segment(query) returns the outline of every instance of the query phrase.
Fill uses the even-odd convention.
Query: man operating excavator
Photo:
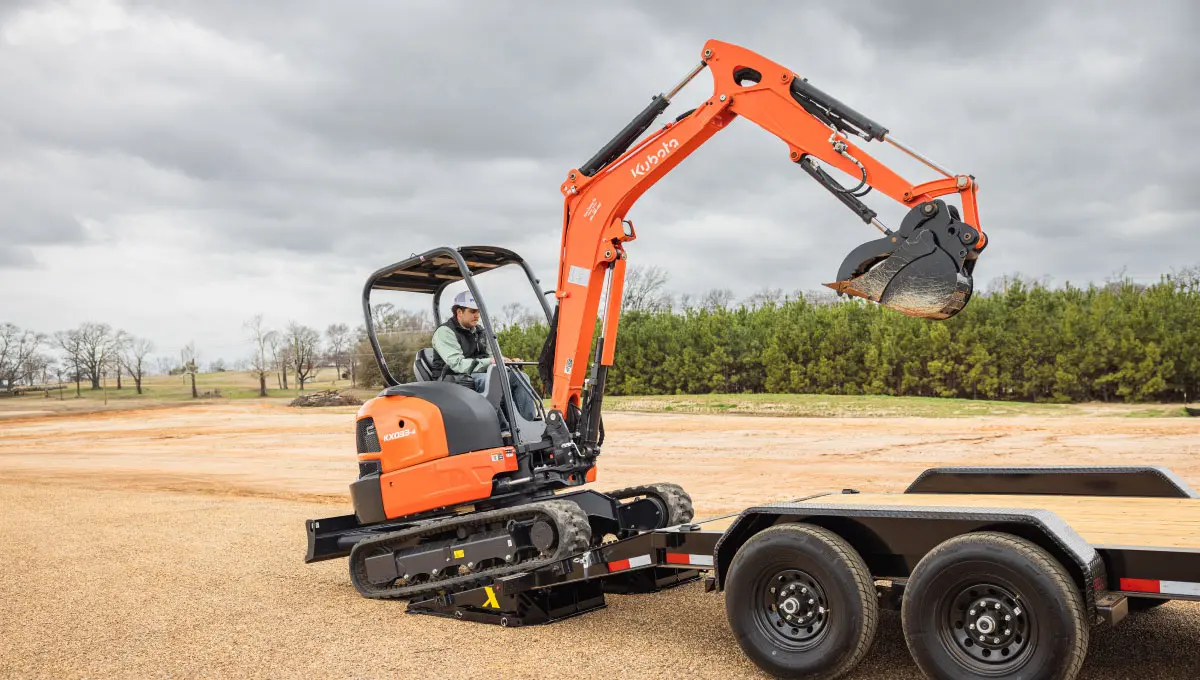
[[[480,393],[485,393],[487,385],[487,367],[495,362],[481,327],[479,306],[470,290],[464,290],[455,297],[449,319],[439,326],[433,335],[432,344],[435,354],[432,370],[443,380],[448,380],[473,388]],[[536,420],[537,414],[533,389],[524,373],[509,367],[509,380],[513,399],[519,413],[528,421]],[[504,361],[520,361],[519,358],[505,358]]]

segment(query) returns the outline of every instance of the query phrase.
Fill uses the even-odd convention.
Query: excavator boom
[[[552,409],[565,415],[569,428],[583,433],[583,447],[598,452],[599,405],[607,369],[613,362],[626,260],[625,245],[637,235],[626,214],[641,195],[715,134],[741,116],[772,133],[787,145],[790,159],[865,222],[883,231],[883,237],[856,248],[843,262],[835,282],[825,284],[839,293],[868,299],[912,316],[945,320],[962,309],[971,295],[974,262],[988,241],[979,227],[975,178],[951,173],[897,141],[886,128],[810,84],[790,70],[742,47],[714,40],[704,44],[701,63],[668,93],[659,95],[615,137],[581,167],[570,170],[560,188],[565,198],[555,320],[539,367],[544,382],[553,385]],[[713,74],[714,91],[706,101],[651,134],[642,137],[682,87],[706,68]],[[861,145],[872,141],[890,144],[943,176],[916,186],[874,158]],[[911,209],[898,230],[888,229],[860,199],[873,188]],[[607,289],[607,304],[586,396],[585,377],[600,302]],[[826,169],[826,165],[858,179],[856,186],[843,186]],[[962,211],[938,197],[959,194]]]

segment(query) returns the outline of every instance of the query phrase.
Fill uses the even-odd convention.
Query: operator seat
[[[496,412],[498,420],[508,425],[507,419],[501,412],[503,396],[501,381],[496,377],[500,368],[493,363],[486,371],[485,385],[482,395]],[[441,377],[434,369],[435,350],[431,347],[419,350],[414,357],[413,373],[417,382],[438,382]],[[530,443],[540,440],[545,430],[545,424],[542,420],[526,421],[519,414],[515,414],[518,439],[523,442]],[[474,391],[471,387],[460,386],[464,389]]]
[[[435,350],[431,347],[419,350],[414,357],[413,373],[417,381],[436,381],[439,377],[434,369]]]

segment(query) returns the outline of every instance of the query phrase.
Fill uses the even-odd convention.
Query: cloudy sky
[[[371,270],[436,245],[497,244],[522,252],[546,280],[554,280],[561,219],[559,184],[649,101],[690,71],[708,37],[738,43],[790,68],[883,124],[899,139],[980,182],[981,219],[992,243],[976,269],[978,288],[1000,274],[1019,272],[1055,283],[1101,281],[1121,271],[1139,281],[1200,262],[1200,93],[1200,13],[1195,2],[763,2],[558,3],[181,0],[32,2],[0,1],[0,319],[48,333],[95,319],[152,339],[165,354],[195,340],[204,360],[248,354],[241,323],[261,311],[270,325],[360,323],[360,286]],[[673,291],[698,293],[721,286],[746,296],[763,287],[809,290],[831,279],[850,248],[876,235],[789,162],[785,145],[747,121],[737,121],[646,194],[628,215],[639,228],[630,263],[665,267]],[[711,79],[702,73],[667,112],[672,118],[711,94]],[[875,153],[916,183],[935,177],[886,148]],[[894,227],[904,210],[875,192],[867,200]]]

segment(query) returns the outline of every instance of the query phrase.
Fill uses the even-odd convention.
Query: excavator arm
[[[971,295],[973,265],[987,241],[979,226],[974,177],[952,174],[893,139],[887,129],[806,82],[792,71],[739,46],[711,40],[703,48],[701,63],[670,92],[659,96],[588,162],[570,171],[560,188],[565,197],[556,312],[540,367],[543,381],[552,384],[552,411],[562,416],[585,457],[598,454],[600,405],[607,370],[613,361],[626,265],[625,244],[637,237],[632,223],[624,218],[637,199],[706,141],[741,116],[779,137],[787,145],[790,159],[866,222],[881,230],[883,237],[856,248],[843,262],[836,282],[825,284],[839,293],[866,298],[912,316],[945,319],[960,311]],[[706,67],[713,74],[714,91],[707,101],[638,141],[679,91]],[[874,158],[859,145],[874,141],[891,144],[943,176],[916,186]],[[883,225],[860,198],[873,188],[911,209],[895,232]],[[602,297],[607,300],[590,379],[585,388],[585,375]],[[858,179],[857,186],[844,187],[825,170],[823,163]],[[956,193],[961,196],[962,212],[937,198]]]

